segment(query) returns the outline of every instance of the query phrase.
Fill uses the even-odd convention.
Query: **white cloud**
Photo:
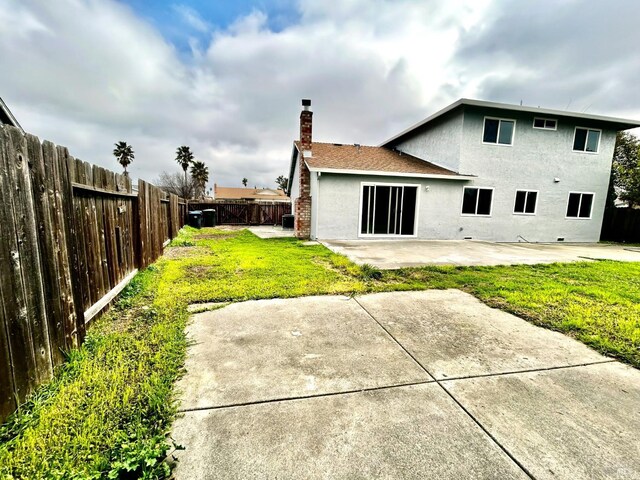
[[[173,4],[172,8],[181,18],[185,24],[189,26],[195,30],[199,32],[208,32],[210,28],[209,24],[203,19],[197,11],[190,7],[182,4],[174,5]]]
[[[68,146],[73,155],[118,170],[111,153],[113,143],[121,139],[133,144],[137,156],[130,169],[133,175],[153,180],[161,170],[176,170],[175,148],[186,143],[210,167],[212,182],[237,186],[245,176],[252,185],[272,185],[277,176],[287,172],[292,140],[297,137],[300,98],[313,99],[315,140],[374,145],[462,95],[519,102],[518,95],[552,107],[570,91],[576,106],[595,101],[599,113],[622,113],[640,118],[640,100],[632,95],[621,102],[619,92],[626,92],[639,67],[635,56],[605,48],[597,49],[599,59],[609,55],[607,64],[593,70],[572,58],[586,41],[558,25],[548,30],[553,35],[545,41],[543,27],[549,6],[531,2],[525,15],[509,14],[508,4],[473,0],[440,3],[405,0],[345,0],[338,2],[299,1],[299,20],[277,31],[270,30],[267,14],[256,9],[224,29],[215,30],[197,12],[184,3],[174,6],[177,18],[198,32],[213,32],[207,45],[191,41],[191,54],[177,51],[154,27],[125,6],[112,0],[59,0],[55,2],[0,0],[0,46],[0,92],[25,128],[43,138]],[[607,41],[615,32],[601,29],[584,33],[592,46]],[[621,23],[626,43],[634,45],[640,34]],[[574,2],[563,8],[579,12],[582,6]],[[569,22],[570,16],[563,10],[558,22]],[[500,42],[506,36],[511,49]]]

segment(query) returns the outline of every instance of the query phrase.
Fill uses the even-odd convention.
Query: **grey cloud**
[[[640,65],[636,46],[640,39],[637,21],[640,16],[640,4],[632,0],[620,0],[609,2],[578,0],[561,2],[546,0],[537,2],[496,2],[486,14],[486,23],[461,35],[457,53],[450,62],[466,82],[487,76],[479,82],[477,94],[483,98],[514,103],[521,99],[528,104],[559,108],[577,109],[608,114],[638,114],[640,110],[640,91],[634,87],[634,80],[640,76]]]

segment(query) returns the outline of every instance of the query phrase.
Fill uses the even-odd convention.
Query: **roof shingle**
[[[408,154],[382,147],[349,145],[313,142],[312,147],[312,156],[304,159],[310,168],[367,171],[376,171],[413,174],[446,175],[458,176],[459,174]],[[300,149],[299,141],[295,141],[296,145]]]

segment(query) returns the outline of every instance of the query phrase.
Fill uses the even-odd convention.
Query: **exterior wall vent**
[[[557,237],[557,241],[559,242],[563,242],[565,241],[565,237]]]
[[[471,240],[474,238],[472,237],[468,236],[463,238],[465,240]]]

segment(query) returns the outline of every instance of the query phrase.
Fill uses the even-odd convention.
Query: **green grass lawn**
[[[319,245],[306,246],[292,238],[262,240],[247,231],[194,230],[187,227],[153,266],[138,274],[110,311],[90,327],[84,347],[69,353],[69,359],[50,384],[43,386],[0,430],[0,478],[162,478],[168,474],[168,465],[161,460],[174,449],[167,434],[176,411],[173,383],[179,377],[187,346],[184,330],[188,316],[186,307],[189,303],[242,301],[252,299],[328,294],[345,294],[437,288],[461,288],[490,305],[509,311],[539,325],[562,331],[606,353],[640,368],[640,264],[608,261],[513,267],[429,267],[380,272],[371,267],[359,267]]]

